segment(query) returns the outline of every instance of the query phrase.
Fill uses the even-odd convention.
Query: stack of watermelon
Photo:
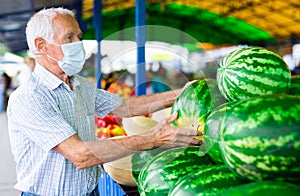
[[[218,148],[224,162],[234,173],[243,178],[256,181],[269,180],[300,181],[300,116],[298,115],[300,111],[300,97],[289,95],[291,83],[291,74],[288,67],[280,56],[270,51],[260,47],[247,47],[233,52],[226,56],[221,63],[217,73],[218,86],[222,94],[229,102],[219,107],[208,117],[211,122],[207,123],[206,140],[210,146]],[[216,126],[210,126],[214,121],[217,121]]]
[[[167,195],[170,189],[177,183],[179,179],[192,172],[207,166],[216,164],[204,153],[200,151],[200,147],[194,146],[189,147],[180,147],[167,150],[157,155],[148,163],[144,166],[139,175],[138,180],[138,188],[141,195],[156,195],[158,196],[163,195]]]
[[[292,77],[289,68],[279,55],[262,47],[247,47],[235,51],[227,55],[222,61],[218,69],[216,79],[204,79],[193,83],[178,97],[173,106],[172,111],[178,111],[178,119],[174,122],[174,126],[194,128],[203,133],[204,148],[200,147],[193,153],[189,152],[191,148],[182,149],[178,148],[164,151],[152,157],[142,168],[137,179],[138,189],[142,195],[259,195],[267,194],[278,195],[298,195],[300,191],[300,98],[299,77]],[[207,161],[209,156],[211,160]]]

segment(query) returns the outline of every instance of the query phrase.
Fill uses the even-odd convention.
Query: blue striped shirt
[[[36,65],[35,70],[26,83],[22,85],[10,96],[8,109],[7,109],[9,133],[12,151],[16,162],[17,178],[17,183],[14,187],[21,191],[40,195],[55,196],[85,195],[93,190],[96,186],[101,173],[101,169],[98,165],[81,170],[77,169],[72,163],[59,153],[52,148],[76,133],[82,141],[95,141],[95,128],[94,117],[95,115],[103,117],[113,110],[121,104],[121,99],[117,96],[97,88],[86,79],[79,76],[75,76],[70,79],[73,89],[72,91],[67,85],[40,65]]]

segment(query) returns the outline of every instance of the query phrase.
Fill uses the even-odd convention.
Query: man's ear
[[[40,54],[45,54],[46,50],[47,52],[46,42],[43,38],[39,37],[37,37],[34,41],[35,46],[37,50]]]

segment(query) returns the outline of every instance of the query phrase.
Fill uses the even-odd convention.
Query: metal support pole
[[[135,17],[136,25],[135,32],[137,47],[137,59],[136,80],[136,85],[135,83],[136,89],[136,95],[138,96],[146,94],[146,80],[145,59],[145,52],[146,32],[145,26],[146,24],[146,0],[136,0],[136,12]]]
[[[95,35],[97,43],[97,52],[95,58],[95,74],[96,84],[97,88],[101,88],[102,77],[101,76],[101,49],[102,31],[102,0],[94,0],[93,15],[93,25],[95,29],[96,35]]]

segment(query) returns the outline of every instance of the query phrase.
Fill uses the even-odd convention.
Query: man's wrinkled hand
[[[177,118],[177,112],[174,112],[171,116],[162,121],[152,129],[155,143],[154,144],[155,147],[169,147],[192,146],[196,145],[198,146],[202,144],[202,141],[199,140],[194,137],[202,135],[199,131],[185,128],[179,128],[172,125],[172,124]]]

